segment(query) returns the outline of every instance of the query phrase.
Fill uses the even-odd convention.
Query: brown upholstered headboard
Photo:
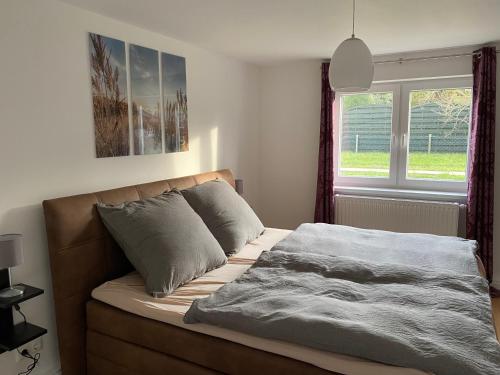
[[[85,340],[86,320],[85,316],[86,302],[90,299],[91,291],[105,281],[121,276],[131,271],[132,267],[103,225],[95,207],[98,202],[113,204],[137,200],[158,195],[173,188],[185,188],[218,178],[224,179],[234,186],[234,177],[229,169],[195,175],[92,193],[43,201],[53,286],[61,363],[63,375],[85,374],[86,365],[85,361],[86,353]]]

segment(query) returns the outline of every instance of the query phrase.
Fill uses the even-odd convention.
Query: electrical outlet
[[[29,350],[28,346],[30,346],[27,344],[21,347],[17,348],[17,350],[15,350],[15,354],[16,362],[26,361],[28,359],[24,357],[19,353],[21,352],[25,349],[27,349]]]
[[[33,350],[35,353],[40,352],[43,348],[43,339],[44,338],[40,337],[31,342]]]
[[[16,362],[27,361],[32,361],[29,359],[24,357],[20,354],[24,349],[28,350],[31,355],[34,355],[39,352],[43,349],[43,341],[42,337],[40,337],[20,347],[15,351],[16,357]]]

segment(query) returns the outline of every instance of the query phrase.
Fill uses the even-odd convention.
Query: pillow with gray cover
[[[260,236],[264,230],[264,226],[247,202],[239,195],[236,192],[232,186],[224,180],[217,179],[180,191],[191,206],[203,220],[214,236],[220,244],[225,253],[229,255],[236,253],[249,242]]]
[[[103,204],[98,204],[97,209],[106,227],[125,253],[132,264],[144,279],[147,291],[155,297],[162,297],[170,294],[179,286],[212,270],[225,264],[227,259],[221,247],[202,220],[190,206],[178,191],[170,191],[153,198],[137,201],[129,202],[116,206],[110,206]]]

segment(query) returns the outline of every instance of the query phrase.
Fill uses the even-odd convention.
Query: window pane
[[[380,93],[370,93],[346,95],[341,95],[341,141],[339,167],[339,176],[345,176],[389,178],[390,154],[392,126],[393,96],[392,92],[382,92]]]
[[[471,88],[458,88],[456,89],[421,90],[410,91],[409,140],[409,148],[407,166],[407,178],[414,179],[465,181],[466,175],[468,137],[472,92]]]

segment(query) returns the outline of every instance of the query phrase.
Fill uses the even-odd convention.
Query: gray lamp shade
[[[0,236],[0,269],[8,268],[17,266],[23,263],[23,251],[22,234],[5,234]]]
[[[374,74],[374,66],[371,52],[365,43],[360,39],[352,37],[342,42],[335,51],[332,57],[329,69],[329,78],[332,89],[338,92],[350,92],[365,91],[369,89],[372,83]]]

